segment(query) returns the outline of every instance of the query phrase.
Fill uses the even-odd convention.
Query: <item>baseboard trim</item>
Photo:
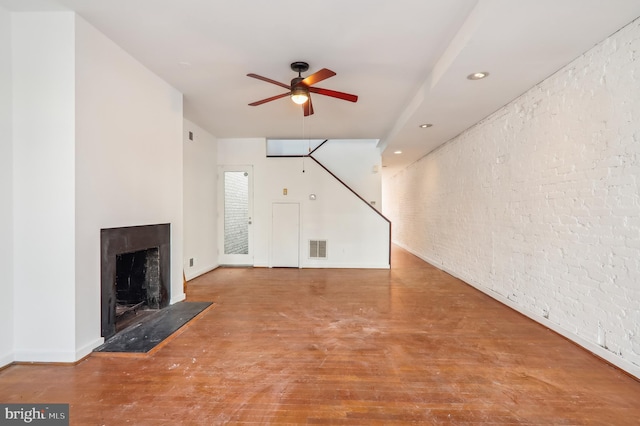
[[[78,362],[91,354],[93,350],[104,343],[104,339],[105,338],[101,337],[97,339],[96,339],[90,343],[81,348],[76,350],[76,359]]]
[[[181,294],[174,298],[171,298],[170,303],[170,305],[183,301],[186,299],[186,295],[183,293],[181,293]]]
[[[30,351],[18,352],[0,358],[0,369],[8,367],[11,365],[32,365],[36,364],[57,365],[74,365],[80,362],[91,354],[93,349],[101,345],[105,340],[101,337],[78,349],[74,353],[60,352],[55,353],[49,352],[32,352]]]
[[[390,264],[349,264],[327,263],[322,264],[310,264],[302,265],[301,268],[306,269],[386,269],[390,269]]]
[[[0,370],[1,370],[11,365],[14,361],[14,355],[13,353],[9,353],[0,357]]]
[[[195,271],[185,271],[185,278],[188,282],[189,281],[216,269],[221,265],[218,264],[214,264],[216,265],[212,265],[202,268],[201,268]]]
[[[28,363],[29,364],[37,363],[58,364],[72,364],[78,361],[76,357],[76,352],[70,352],[28,351],[16,351],[15,356],[14,364]]]
[[[451,275],[519,313],[551,330],[603,360],[639,380],[640,380],[640,367],[620,358],[620,357],[600,346],[583,338],[582,337],[563,328],[558,324],[554,323],[543,316],[537,315],[523,308],[507,298],[487,288],[479,283],[471,281],[462,277],[457,273],[434,260],[422,255],[400,243],[395,242],[393,243],[431,265]]]

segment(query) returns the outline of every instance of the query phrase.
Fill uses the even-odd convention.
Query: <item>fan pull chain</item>
[[[303,113],[302,120],[302,139],[303,141],[306,137],[305,130],[305,117]],[[305,160],[306,156],[304,155],[303,154],[302,161],[302,173],[305,173]]]

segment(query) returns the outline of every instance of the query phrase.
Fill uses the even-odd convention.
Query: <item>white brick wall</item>
[[[393,220],[394,241],[423,258],[549,325],[636,375],[640,370],[640,85],[640,21],[636,21],[612,36],[540,84],[458,137],[385,182],[384,211]]]
[[[224,183],[225,192],[224,195],[224,254],[249,254],[249,232],[248,228],[249,218],[249,196],[248,191],[249,187],[248,178],[244,172],[233,171],[225,172]]]

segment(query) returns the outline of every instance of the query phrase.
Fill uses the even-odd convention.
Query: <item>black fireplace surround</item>
[[[132,276],[147,274],[146,269],[151,269],[148,273],[151,277],[148,284],[143,284],[145,294],[148,289],[150,294],[141,296],[148,308],[155,309],[163,308],[169,305],[170,297],[170,224],[149,225],[101,229],[101,322],[102,336],[106,339],[116,334],[116,302],[123,299],[122,284],[117,291],[116,281],[133,280],[129,278],[122,278],[122,267],[116,265],[129,264]],[[140,284],[136,284],[131,290],[134,296],[141,292]],[[149,259],[141,258],[146,255]]]

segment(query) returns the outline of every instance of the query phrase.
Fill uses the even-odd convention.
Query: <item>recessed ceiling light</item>
[[[489,76],[489,73],[487,72],[475,72],[477,73],[473,73],[467,76],[467,79],[472,80],[480,80],[485,78]]]
[[[429,128],[433,126],[432,124],[422,124],[418,126],[421,128]]]
[[[394,151],[394,154],[402,154],[402,151],[400,150],[396,150],[398,151]]]

